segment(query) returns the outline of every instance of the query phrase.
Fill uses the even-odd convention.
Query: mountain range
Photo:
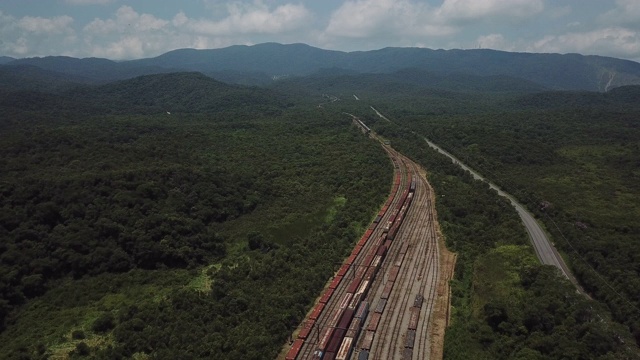
[[[264,85],[282,78],[312,75],[330,69],[336,69],[347,73],[392,74],[408,68],[439,76],[503,77],[521,79],[547,89],[562,90],[606,91],[619,86],[640,84],[640,63],[608,57],[565,54],[517,53],[483,49],[461,50],[435,50],[423,48],[387,48],[370,51],[345,52],[319,49],[305,44],[289,44],[265,43],[252,46],[237,45],[225,48],[204,50],[182,49],[168,52],[157,57],[119,62],[100,58],[86,58],[82,59],[60,56],[13,59],[5,57],[0,58],[0,85],[4,73],[20,72],[25,77],[30,72],[52,77],[67,76],[69,81],[84,83],[103,83],[151,74],[184,71],[199,72],[223,81],[251,85]]]

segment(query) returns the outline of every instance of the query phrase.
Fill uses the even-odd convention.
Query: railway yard
[[[448,282],[452,276],[455,256],[446,250],[438,229],[433,190],[427,182],[425,172],[416,164],[387,145],[382,145],[394,164],[394,180],[389,197],[373,221],[323,291],[322,295],[294,334],[294,341],[286,350],[285,360],[310,359],[318,360],[349,359],[436,359],[442,358],[442,345],[449,312],[449,291]],[[368,134],[371,130],[356,117],[352,116],[355,124]]]

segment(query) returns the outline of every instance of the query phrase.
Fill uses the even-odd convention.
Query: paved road
[[[498,194],[508,199],[515,208],[521,218],[530,238],[538,258],[543,264],[557,267],[565,277],[575,284],[580,292],[582,291],[564,261],[555,248],[541,227],[532,215],[517,200],[494,184],[488,181],[478,173],[467,166],[451,154],[424,137],[423,138],[429,146],[450,158],[453,162],[471,173],[474,178],[487,182],[491,188],[496,190]],[[390,122],[390,120],[372,107],[378,116]]]

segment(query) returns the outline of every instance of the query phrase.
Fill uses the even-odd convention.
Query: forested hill
[[[482,76],[502,75],[523,79],[551,89],[605,91],[618,86],[640,84],[640,63],[601,56],[585,56],[577,54],[549,54],[515,53],[483,49],[463,50],[436,50],[421,48],[388,48],[372,51],[346,52],[325,50],[302,44],[285,45],[273,43],[266,43],[252,46],[232,46],[227,48],[202,50],[190,49],[175,50],[154,58],[117,62],[101,59],[77,59],[65,57],[52,57],[23,59],[12,61],[7,64],[30,64],[49,70],[85,76],[100,81],[120,79],[153,73],[178,71],[196,71],[209,74],[231,71],[252,74],[250,78],[263,82],[263,78],[257,74],[273,77],[309,75],[323,68],[336,68],[365,73],[388,73],[408,68],[416,68],[440,74],[458,73]],[[241,76],[235,78],[248,79]]]
[[[31,90],[15,91],[7,91],[11,86],[1,91],[0,102],[9,108],[36,110],[40,107],[49,107],[55,111],[88,111],[98,114],[114,113],[121,114],[153,114],[169,112],[190,113],[214,113],[243,107],[249,110],[268,112],[277,111],[285,106],[285,99],[274,91],[259,88],[225,84],[199,73],[170,73],[149,75],[102,85],[83,85],[64,82],[50,82],[51,86],[42,86],[41,90],[52,90],[52,86],[67,86],[68,90],[52,93]],[[47,77],[31,77],[33,85],[45,83],[48,78],[53,77],[46,73]],[[0,71],[0,79],[4,78]]]

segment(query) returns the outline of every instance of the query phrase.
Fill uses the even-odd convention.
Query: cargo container
[[[409,309],[410,313],[410,317],[408,327],[409,330],[416,330],[418,325],[420,313],[420,309],[415,307],[412,307]]]
[[[296,339],[298,340],[295,340],[286,356],[285,360],[295,360],[297,357],[304,343],[304,340],[300,339]]]
[[[377,331],[377,330],[381,317],[382,314],[378,313],[373,313],[367,327],[368,332],[369,331],[373,331],[373,332]]]
[[[414,346],[416,331],[414,330],[408,330],[405,339],[405,347],[407,348],[411,348],[411,350]]]
[[[324,293],[319,302],[325,304],[329,301],[331,297],[335,290],[336,289],[328,288]]]
[[[342,341],[342,343],[336,355],[336,360],[346,360],[350,357],[352,349],[352,345],[354,341],[355,340],[351,337],[345,337]]]
[[[363,340],[361,344],[361,349],[366,350],[370,350],[372,345],[373,340],[375,335],[375,332],[371,331],[366,331],[364,335]]]
[[[385,307],[387,303],[387,299],[380,299],[377,304],[376,307],[375,312],[378,313],[383,313]]]
[[[323,303],[318,303],[314,308],[314,309],[309,317],[309,319],[313,320],[317,320],[318,318],[321,314],[325,306],[325,304]]]

